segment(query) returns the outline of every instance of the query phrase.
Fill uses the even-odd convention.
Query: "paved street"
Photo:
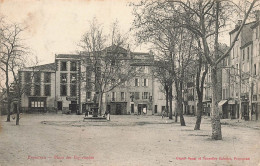
[[[210,139],[211,131],[210,121],[209,117],[204,117],[202,123],[200,131],[193,131],[195,117],[191,117],[185,116],[187,126],[180,126],[180,124],[158,116],[112,116],[110,122],[83,122],[83,116],[54,114],[47,114],[29,115],[23,114],[20,126],[16,126],[14,121],[7,123],[5,115],[1,117],[0,138],[0,165],[95,165],[180,165],[255,165],[260,162],[259,139],[260,137],[259,122],[237,122],[237,120],[223,120],[224,125],[222,125],[223,141],[214,141]],[[237,160],[233,160],[236,156]]]

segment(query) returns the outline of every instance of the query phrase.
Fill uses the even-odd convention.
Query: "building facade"
[[[23,69],[19,71],[19,75],[20,81],[23,86],[23,93],[20,102],[22,112],[48,112],[46,111],[54,112],[55,110],[55,96],[56,92],[55,87],[56,86],[55,81],[55,74],[56,76],[55,67],[55,63],[51,63],[51,64],[42,65]]]
[[[259,13],[257,13],[258,17],[255,21],[245,24],[239,35],[238,39],[235,43],[234,47],[231,52],[231,56],[229,57],[229,61],[228,66],[230,69],[228,74],[229,88],[225,89],[229,91],[229,98],[228,105],[231,112],[231,116],[236,118],[252,120],[257,120],[259,115],[259,85],[260,80],[259,73],[260,58],[259,37]],[[233,31],[229,32],[231,41],[232,41],[236,34],[240,26],[238,22],[238,24]]]
[[[92,53],[84,53],[78,55],[68,54],[61,54],[55,55],[55,63],[54,63],[26,68],[19,71],[20,76],[20,80],[26,90],[21,99],[21,107],[23,112],[48,112],[77,113],[84,113],[91,110],[91,108],[96,107],[99,100],[95,81],[101,77],[101,75],[94,74],[91,68],[93,61],[91,59]],[[119,57],[120,61],[124,63],[125,67],[122,67],[121,70],[128,69],[127,66],[131,66],[136,71],[133,77],[108,91],[103,94],[104,98],[102,102],[103,109],[102,114],[108,111],[112,114],[118,115],[135,114],[160,115],[165,108],[165,98],[163,93],[159,88],[159,83],[155,80],[152,68],[153,68],[154,56],[150,53],[131,52],[131,51],[122,48]],[[99,64],[96,68],[102,72],[104,65],[97,60]],[[105,50],[106,55],[109,50]],[[158,98],[159,93],[161,97]]]

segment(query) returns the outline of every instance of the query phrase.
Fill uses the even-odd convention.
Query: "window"
[[[154,108],[154,113],[157,113],[157,105],[155,105]]]
[[[135,92],[134,98],[137,100],[140,98],[140,93],[139,92]]]
[[[72,83],[76,83],[77,78],[76,80],[76,73],[75,75],[74,73],[70,75],[70,82]]]
[[[139,86],[139,79],[137,77],[135,80],[135,86]]]
[[[46,85],[45,84],[44,89],[45,96],[51,96],[51,86],[50,85]]]
[[[77,66],[76,62],[73,62],[73,60],[70,64],[70,71],[76,71]]]
[[[31,101],[31,107],[34,108],[43,108],[44,106],[44,102],[42,101]]]
[[[143,79],[143,86],[148,86],[148,79]]]
[[[27,83],[31,83],[31,72],[25,72],[25,82]]]
[[[65,62],[61,62],[61,65],[60,70],[63,71],[67,71],[67,63]]]
[[[112,92],[111,97],[111,101],[115,101],[116,99],[116,92]]]
[[[87,99],[91,99],[91,92],[87,92]]]
[[[134,97],[135,93],[134,92],[130,92],[130,93],[131,102],[133,102]]]
[[[31,85],[27,83],[24,88],[25,89],[25,93],[27,96],[31,95]]]
[[[60,88],[61,88],[60,91],[60,95],[63,96],[67,96],[67,86],[65,85],[61,85]]]
[[[35,84],[34,87],[34,92],[35,96],[40,96],[40,91],[41,93],[40,89],[40,85],[39,84]]]
[[[63,73],[61,75],[61,83],[67,83],[67,74]]]
[[[125,92],[121,92],[121,101],[125,101]]]
[[[142,99],[148,99],[148,92],[143,92],[142,97]]]
[[[45,73],[44,74],[44,82],[46,83],[50,83],[51,81],[51,73],[47,72]]]
[[[41,81],[41,73],[39,72],[35,72],[34,75],[34,82],[36,83],[40,83]]]
[[[77,94],[77,88],[75,84],[71,84],[70,87],[70,96],[76,96]]]
[[[253,74],[256,75],[257,74],[256,65],[255,63],[254,66],[254,70]]]

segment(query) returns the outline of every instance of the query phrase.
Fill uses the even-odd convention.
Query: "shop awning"
[[[218,106],[221,106],[227,102],[227,100],[221,100],[218,104]]]

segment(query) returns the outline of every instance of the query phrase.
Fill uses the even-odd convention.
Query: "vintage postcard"
[[[226,1],[204,0],[45,0],[0,0],[0,166],[60,166],[88,165],[103,166],[145,166],[156,165],[165,166],[169,165],[190,166],[196,165],[203,166],[260,166],[260,118],[260,0],[230,0]]]

